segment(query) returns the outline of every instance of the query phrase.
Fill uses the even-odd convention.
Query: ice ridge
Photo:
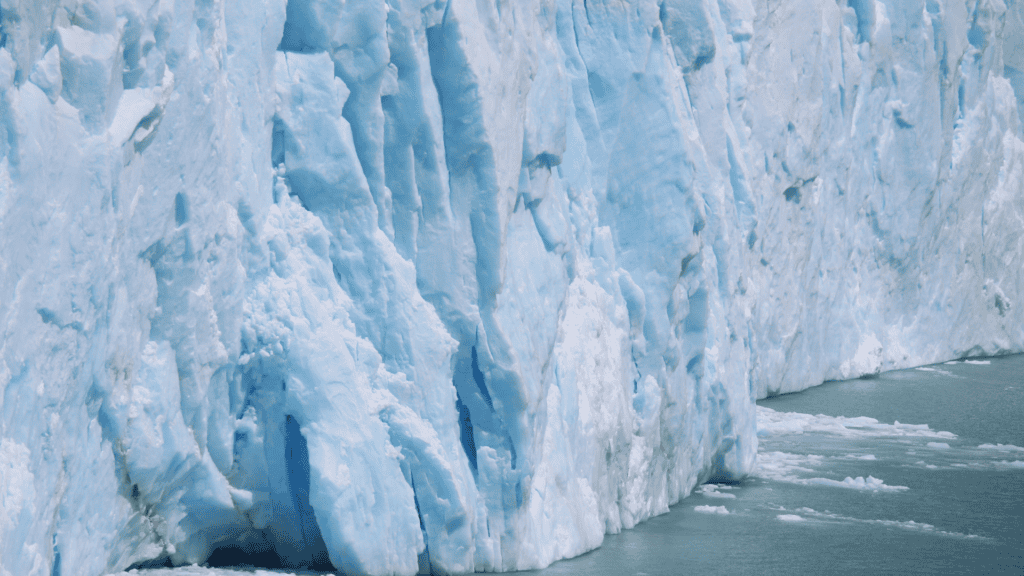
[[[705,480],[729,481],[754,471],[757,440],[755,398],[887,369],[1024,350],[1024,154],[1018,103],[1024,101],[1024,6],[1015,0],[948,1],[552,0],[497,1],[449,0],[10,0],[0,13],[0,575],[104,574],[147,564],[187,564],[244,554],[286,567],[334,566],[348,574],[461,573],[535,568],[598,547],[604,536],[663,512]],[[837,422],[836,429],[871,432],[872,423]]]

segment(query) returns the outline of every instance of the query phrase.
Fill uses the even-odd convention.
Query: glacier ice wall
[[[0,575],[100,574],[145,561],[202,562],[220,549],[274,554],[291,567],[328,561],[348,573],[464,572],[536,568],[600,545],[603,537],[665,510],[702,480],[740,477],[752,468],[756,447],[754,398],[835,379],[961,356],[1024,350],[1024,148],[1018,106],[1024,92],[1024,6],[1014,1],[822,0],[535,0],[522,2],[453,0],[11,0],[0,11]]]

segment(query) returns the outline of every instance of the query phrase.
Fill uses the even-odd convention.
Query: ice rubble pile
[[[665,510],[703,479],[738,477],[752,468],[756,447],[754,397],[866,372],[1024,347],[1024,152],[1014,86],[1024,95],[1022,6],[993,0],[602,1],[338,0],[11,0],[3,3],[0,69],[0,575],[97,574],[153,559],[200,563],[216,550],[272,551],[288,566],[328,560],[350,574],[529,569],[599,546],[603,536]]]

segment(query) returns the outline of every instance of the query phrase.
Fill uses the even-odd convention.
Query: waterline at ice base
[[[0,576],[95,576],[141,566],[200,564],[237,555],[250,564],[370,575],[525,570],[581,554],[689,496],[701,483],[737,481],[756,470],[757,399],[834,380],[954,359],[1024,352],[1024,3],[1013,0],[4,0],[0,22]]]

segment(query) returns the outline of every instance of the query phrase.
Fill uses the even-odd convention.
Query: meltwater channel
[[[767,574],[1024,574],[1024,355],[959,361],[885,373],[875,377],[836,382],[758,402],[759,465],[752,477],[734,485],[706,484],[665,514],[607,538],[599,549],[541,570],[519,573],[540,576],[573,575],[604,576],[708,574],[754,575]],[[209,576],[230,572],[196,567],[136,571],[161,576]]]

